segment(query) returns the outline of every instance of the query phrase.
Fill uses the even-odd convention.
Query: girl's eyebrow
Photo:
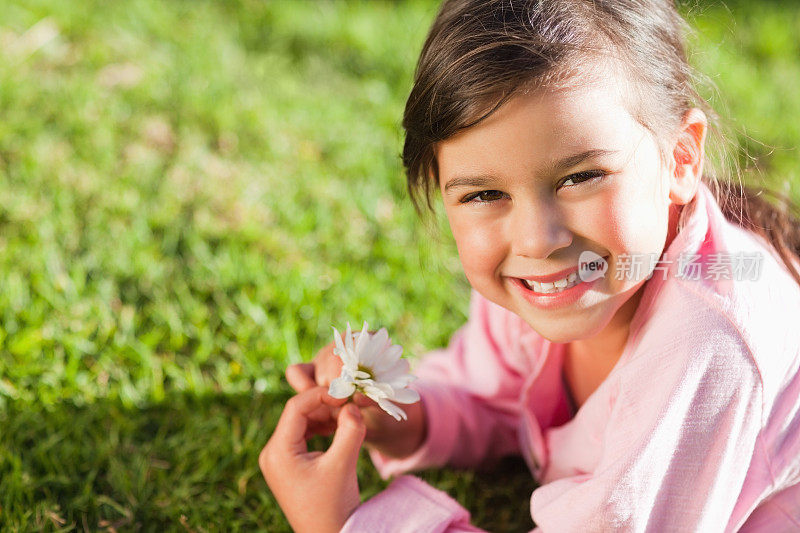
[[[452,189],[462,187],[482,187],[494,181],[491,175],[482,175],[462,176],[457,177],[449,181],[445,186],[444,190],[445,194]]]
[[[562,171],[578,165],[587,159],[612,155],[619,153],[619,150],[595,149],[591,149],[561,159],[553,164],[549,169],[553,172]]]
[[[619,153],[619,150],[595,149],[591,149],[576,154],[565,157],[547,167],[549,172],[556,173],[578,165],[587,159],[611,155]],[[489,174],[477,174],[479,175],[459,176],[454,178],[447,183],[444,188],[445,195],[451,189],[461,187],[477,187],[484,186],[493,182],[497,179]]]

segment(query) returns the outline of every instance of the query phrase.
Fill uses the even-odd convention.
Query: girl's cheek
[[[474,218],[470,217],[451,221],[451,226],[458,250],[460,259],[468,277],[472,278],[475,274],[488,273],[495,271],[498,265],[503,259],[503,251],[502,236],[497,225],[478,217]]]

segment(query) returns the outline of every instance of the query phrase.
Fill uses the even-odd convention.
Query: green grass
[[[400,119],[416,56],[437,5],[427,2],[390,2],[131,1],[13,0],[0,9],[0,531],[289,530],[257,467],[257,457],[291,391],[281,377],[286,364],[309,359],[347,321],[385,326],[413,358],[444,344],[466,317],[468,287],[445,227],[429,233],[417,219],[406,196],[399,156],[402,141]],[[690,11],[699,35],[694,59],[715,81],[738,131],[736,139],[771,180],[798,182],[796,146],[800,145],[800,97],[795,89],[800,75],[800,8],[788,2],[740,3],[727,10],[714,3]],[[471,509],[475,523],[495,531],[523,531],[532,527],[527,500],[535,485],[520,461],[508,461],[492,472],[431,471],[422,475]],[[385,487],[363,453],[359,472],[364,499]]]

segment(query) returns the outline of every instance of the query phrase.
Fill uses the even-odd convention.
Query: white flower
[[[373,400],[385,411],[397,420],[407,419],[406,413],[392,402],[411,404],[420,400],[419,394],[406,386],[417,377],[409,373],[409,364],[407,360],[401,359],[402,347],[398,345],[392,345],[389,340],[387,330],[382,327],[375,335],[367,332],[368,326],[365,321],[361,332],[353,334],[348,322],[344,344],[338,331],[334,327],[335,353],[343,361],[342,374],[331,382],[328,393],[334,398],[347,398],[357,391],[362,393]]]

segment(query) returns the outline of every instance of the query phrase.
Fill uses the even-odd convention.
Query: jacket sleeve
[[[763,389],[758,368],[745,342],[736,328],[722,317],[716,320],[703,316],[686,316],[700,327],[673,322],[676,329],[663,332],[636,351],[610,408],[610,417],[600,440],[603,447],[598,464],[593,472],[558,479],[535,489],[531,499],[533,519],[541,531],[634,531],[638,532],[687,531],[722,532],[730,520],[754,454],[761,453],[763,447],[758,441],[762,425],[762,403]]]
[[[369,455],[382,478],[387,479],[392,475],[448,464],[457,467],[475,467],[506,455],[519,453],[517,429],[520,412],[519,394],[524,380],[519,364],[519,350],[515,348],[513,315],[473,291],[468,322],[454,334],[447,348],[428,353],[414,372],[418,379],[410,385],[420,393],[426,418],[427,435],[421,447],[411,456],[401,459],[388,458],[372,448]]]
[[[383,491],[360,505],[349,518],[340,533],[362,533],[367,531],[375,533],[453,533],[486,532],[469,524],[470,513],[445,493],[433,487],[416,477],[405,475],[397,478]]]

